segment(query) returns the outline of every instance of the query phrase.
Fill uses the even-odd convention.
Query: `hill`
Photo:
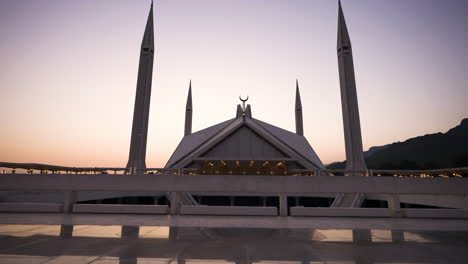
[[[364,153],[367,166],[371,169],[432,169],[441,168],[464,167],[468,167],[468,118],[464,118],[459,125],[444,133],[437,133],[411,138],[403,142],[398,142],[382,146],[372,147]],[[341,169],[345,167],[345,162],[335,162],[326,167],[332,169]]]

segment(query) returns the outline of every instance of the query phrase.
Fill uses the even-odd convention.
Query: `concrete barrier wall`
[[[168,214],[170,208],[166,205],[131,205],[109,204],[75,204],[73,207],[73,213],[114,213],[119,214],[117,213],[128,214]]]
[[[49,203],[0,203],[0,212],[56,212],[62,212],[63,210],[63,204]]]
[[[278,216],[278,211],[276,207],[257,207],[235,206],[182,206],[180,209],[180,214],[191,215],[231,215],[254,216]]]
[[[302,207],[290,207],[290,216],[332,217],[360,217],[364,218],[375,217],[392,217],[391,210],[386,208],[330,208]],[[187,215],[228,215],[251,216],[278,216],[278,211],[276,207],[262,207],[222,206],[182,206],[180,209],[180,214]],[[134,214],[157,214],[159,215],[168,214],[170,208],[165,205],[114,205],[92,204],[76,204],[73,208],[73,213]],[[400,209],[398,215],[405,218],[411,218],[468,219],[468,210],[456,209]],[[0,203],[0,212],[27,212],[32,213],[36,212],[53,213],[59,213],[63,212],[63,204],[41,203]]]
[[[414,204],[434,206],[450,208],[462,209],[468,209],[468,206],[465,208],[465,204],[468,199],[463,195],[399,195],[400,203],[410,203]],[[389,198],[389,196],[384,194],[367,194],[365,199],[376,200],[380,200],[387,201]]]
[[[307,207],[303,207],[300,206],[296,207],[290,207],[290,216],[309,216],[332,217],[391,217],[391,211],[386,208],[329,208]]]
[[[0,190],[30,190],[69,191],[121,191],[176,192],[234,192],[257,193],[269,193],[273,194],[284,193],[293,196],[298,193],[346,193],[409,194],[421,194],[436,195],[440,194],[459,195],[468,195],[468,178],[439,178],[359,177],[304,176],[279,176],[245,175],[241,177],[237,175],[174,175],[170,174],[152,175],[117,175],[95,174],[51,174],[39,175],[17,174],[0,174]]]
[[[392,210],[385,208],[328,208],[306,207],[290,207],[290,216],[304,216],[327,217],[364,217],[362,218],[371,217],[392,217]],[[468,210],[454,209],[401,209],[395,212],[399,217],[414,218],[433,218],[448,219],[452,218],[463,219],[468,219]]]
[[[449,218],[468,219],[468,210],[458,209],[401,209],[401,216],[403,217],[414,218],[445,218],[445,219]]]

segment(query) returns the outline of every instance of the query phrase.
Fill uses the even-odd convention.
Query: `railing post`
[[[393,242],[403,242],[404,240],[404,232],[400,230],[391,230],[392,243]]]
[[[354,243],[371,242],[372,240],[371,230],[367,229],[353,229],[352,231],[353,237],[353,241]]]
[[[390,209],[392,217],[399,217],[403,216],[401,214],[400,202],[399,195],[395,194],[391,194],[393,195],[389,195],[388,204],[388,208]]]
[[[170,241],[174,241],[178,240],[179,234],[179,227],[175,226],[170,226],[169,229],[169,239]]]
[[[121,238],[138,238],[139,236],[139,226],[128,226],[122,225],[121,230]]]
[[[179,213],[179,194],[175,192],[173,192],[171,193],[170,202],[170,213],[171,215],[175,215]]]
[[[65,193],[65,198],[63,210],[63,213],[69,214],[72,213],[73,209],[73,205],[77,202],[77,192],[75,191],[69,191]],[[73,233],[73,230],[74,226],[72,225],[61,225],[60,233],[60,237],[65,238],[71,238]]]
[[[68,191],[67,193],[66,191],[65,198],[63,212],[66,213],[72,213],[73,209],[73,205],[77,202],[77,192],[75,191]]]
[[[279,215],[282,216],[287,216],[288,214],[288,208],[287,195],[286,193],[282,193],[280,194],[279,195]]]
[[[73,234],[74,225],[61,225],[60,233],[60,237],[63,238],[71,238]]]

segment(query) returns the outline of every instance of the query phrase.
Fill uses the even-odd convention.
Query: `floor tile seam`
[[[37,226],[35,227],[26,229],[26,230],[17,231],[9,232],[12,234],[22,234],[30,232],[35,230],[38,229],[42,228],[42,226]],[[33,235],[35,235],[34,233]]]
[[[138,236],[143,237],[156,230],[160,228],[160,226],[155,227],[154,229],[152,229],[149,231],[141,235]]]
[[[20,248],[27,246],[33,245],[44,241],[50,240],[53,238],[44,238],[42,239],[36,240],[29,242],[28,243],[19,245],[15,247],[5,249],[1,250],[0,249],[0,253],[2,253],[6,251],[19,249]]]
[[[53,261],[58,258],[64,255],[60,255],[60,256],[51,257],[50,259],[45,261],[46,262],[42,262],[39,264],[45,264],[49,262]]]
[[[380,239],[386,241],[392,241],[392,238],[391,237],[387,238],[384,238],[384,237],[372,234],[371,235],[371,239],[373,238]]]
[[[171,264],[175,261],[177,261],[177,257],[173,257],[175,258],[170,259],[168,263],[166,264]]]
[[[48,257],[38,256],[29,256],[30,259],[34,259],[39,257],[40,258],[46,258]],[[47,262],[53,259],[54,258],[50,258],[46,260],[44,261],[46,262],[41,262],[38,264],[42,264]],[[2,259],[0,256],[0,260]],[[21,257],[21,259],[25,259],[23,258]],[[15,258],[17,257],[12,257]],[[20,258],[19,256],[18,258]]]
[[[93,264],[91,263],[95,262],[104,257],[109,257],[107,256],[102,255],[100,256],[96,256],[98,257],[94,259],[89,262],[85,263],[88,264]]]
[[[79,249],[73,248],[67,251],[66,249],[63,253],[62,251],[61,257],[62,256],[66,254],[70,254],[68,255],[74,256],[76,256],[72,254],[74,253],[84,249]],[[107,243],[103,241],[98,241],[98,242],[87,244],[85,245],[89,246],[93,246],[94,247],[100,245],[98,244]],[[87,257],[91,257],[93,256],[89,256]]]
[[[173,258],[168,264],[170,264],[174,261],[180,260],[179,259],[179,257],[183,251],[187,249],[189,247],[190,247],[191,244],[195,244],[193,243],[191,243],[187,245],[184,245],[181,249],[177,250],[175,256]]]
[[[433,252],[437,253],[435,254],[445,259],[450,261],[447,262],[449,263],[457,263],[458,258],[457,260],[452,254],[446,254],[445,252],[443,253],[439,250],[436,251],[432,248],[426,243],[417,243],[416,247],[418,247],[424,251]]]
[[[22,233],[29,232],[40,228],[43,226],[38,226],[30,228],[29,228],[25,230],[14,232],[11,233]],[[0,231],[1,233],[1,229]]]
[[[76,228],[74,227],[78,225],[72,225],[73,227],[73,232],[78,231],[84,230],[89,228],[93,225],[81,225],[84,226],[84,227],[78,229],[74,229]]]
[[[326,263],[326,260],[324,260],[321,253],[321,249],[319,248],[310,247],[309,245],[304,243],[302,246],[303,250],[306,252],[308,261],[310,262],[313,257],[317,258],[320,262]],[[318,253],[320,254],[317,254]]]
[[[0,254],[0,259],[3,258],[19,258],[17,259],[24,258],[22,259],[27,258],[36,258],[38,257],[47,258],[47,256],[31,255],[25,255],[9,254]]]
[[[75,230],[74,228],[73,232],[78,231],[82,231],[88,229],[92,227],[108,227],[104,225],[86,225],[85,227]],[[121,233],[112,233],[113,237],[110,238],[113,238],[120,237]],[[92,236],[82,236],[76,235],[73,237],[94,237]]]
[[[130,241],[130,243],[127,243],[117,247],[108,251],[104,254],[102,254],[95,259],[88,263],[86,264],[90,264],[96,261],[97,260],[101,259],[101,258],[110,256],[112,252],[117,252],[121,250],[126,247],[130,247],[136,244],[137,240],[133,240],[135,241]]]

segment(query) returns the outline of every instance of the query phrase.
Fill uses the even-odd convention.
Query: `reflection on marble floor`
[[[252,263],[259,264],[338,264],[383,263],[387,264],[452,263],[468,263],[468,252],[465,247],[468,242],[468,232],[426,232],[386,230],[319,230],[297,229],[252,229],[220,228],[173,228],[154,226],[129,227],[125,226],[97,226],[83,225],[77,226],[39,225],[0,225],[0,263],[17,264],[35,263],[59,264],[57,263],[83,264],[87,263],[100,264],[116,263],[123,264],[202,264]]]

